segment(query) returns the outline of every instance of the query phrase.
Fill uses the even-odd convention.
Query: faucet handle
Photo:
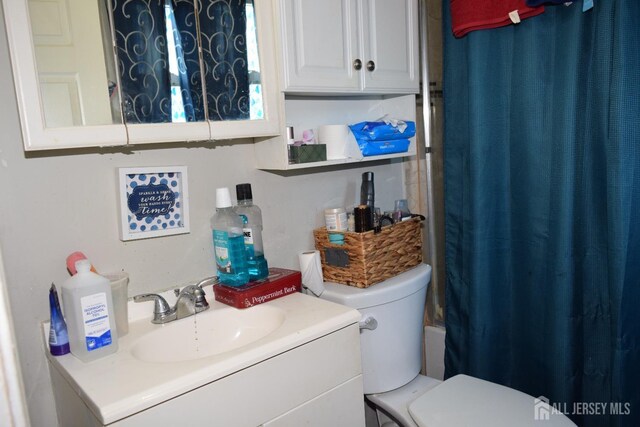
[[[208,307],[209,305],[206,299],[205,292],[200,286],[197,286],[193,293],[195,300],[196,305],[202,307]]]
[[[216,285],[219,281],[219,276],[213,276],[202,279],[195,286],[194,295],[196,299],[196,305],[206,308],[210,307],[208,303],[205,296],[206,294],[203,288],[203,286],[211,284],[212,285]]]
[[[137,295],[133,297],[134,302],[154,301],[154,315],[152,323],[162,323],[167,317],[171,315],[173,311],[170,307],[166,300],[161,296],[157,294],[149,293],[151,294],[143,294]]]
[[[192,300],[196,307],[207,309],[209,305],[206,299],[206,294],[203,288],[199,285],[190,285],[181,290],[176,292],[177,295],[188,295]]]
[[[210,285],[208,284],[214,285],[218,283],[219,281],[219,277],[217,276],[212,276],[203,279],[198,282],[195,286],[199,287],[201,290],[203,286]]]

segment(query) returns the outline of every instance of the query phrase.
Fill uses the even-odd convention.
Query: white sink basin
[[[177,362],[194,360],[220,354],[240,348],[267,336],[282,325],[285,319],[285,313],[281,308],[264,305],[260,305],[247,310],[238,310],[230,307],[223,309],[214,310],[210,309],[190,317],[160,325],[157,329],[140,337],[132,347],[131,352],[134,357],[144,362]]]

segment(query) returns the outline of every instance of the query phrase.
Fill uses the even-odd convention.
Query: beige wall
[[[0,117],[0,242],[4,255],[8,288],[30,415],[33,426],[55,426],[55,409],[39,324],[49,317],[48,290],[51,282],[61,285],[68,275],[65,269],[65,258],[71,251],[82,250],[89,256],[97,268],[103,271],[126,269],[131,277],[129,295],[163,289],[214,274],[208,219],[214,211],[215,188],[245,182],[252,182],[255,202],[262,207],[265,226],[264,236],[266,256],[272,266],[297,268],[297,252],[313,247],[311,229],[322,224],[322,210],[327,207],[352,205],[358,197],[361,173],[368,169],[375,172],[378,204],[384,209],[391,209],[394,200],[403,196],[402,164],[385,162],[372,164],[363,168],[320,169],[305,173],[277,174],[254,169],[253,147],[249,141],[234,141],[229,144],[179,145],[127,150],[67,150],[27,156],[23,151],[3,19],[0,15],[0,98],[3,104]],[[118,215],[116,191],[116,167],[187,165],[189,177],[191,234],[123,243],[118,238]]]

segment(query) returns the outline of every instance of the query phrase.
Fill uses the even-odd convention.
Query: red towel
[[[514,23],[508,14],[517,10],[519,19],[523,19],[538,15],[544,12],[544,6],[534,7],[528,7],[525,0],[450,0],[451,10],[452,26],[453,32],[456,37],[461,37],[471,31],[482,29],[494,28],[508,25]]]

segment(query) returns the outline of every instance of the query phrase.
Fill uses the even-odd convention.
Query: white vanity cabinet
[[[288,93],[419,93],[418,50],[418,0],[280,0],[280,18],[282,22],[282,44],[284,63],[284,90]]]
[[[234,374],[107,425],[117,427],[168,426],[214,426],[235,427],[258,426],[283,427],[314,426],[318,427],[335,426],[353,427],[364,426],[364,406],[359,346],[353,344],[359,341],[359,330],[357,324],[346,328],[247,368]],[[96,427],[105,425],[91,413],[78,395],[56,370],[52,369],[53,384],[56,396],[60,427]]]
[[[148,315],[153,309],[151,302],[146,306],[147,318],[130,322],[129,333],[119,339],[119,350],[115,354],[84,364],[70,354],[58,357],[48,356],[50,373],[54,391],[59,427],[223,426],[228,427],[266,426],[274,427],[324,426],[364,427],[364,402],[360,347],[359,312],[303,294],[292,294],[242,311],[210,300],[210,309],[191,318],[183,319],[164,325],[151,325]],[[281,323],[273,332],[235,349],[187,360],[140,357],[139,345],[147,345],[164,333],[171,335],[176,328],[184,331],[199,325],[197,348],[204,349],[208,340],[219,340],[222,335],[214,335],[216,330],[235,327],[241,322],[270,322],[268,314],[282,313]],[[172,341],[157,347],[171,353]],[[206,319],[211,319],[212,329],[205,327]],[[130,321],[138,306],[129,311]],[[245,330],[237,335],[242,339],[242,335],[251,331]]]

